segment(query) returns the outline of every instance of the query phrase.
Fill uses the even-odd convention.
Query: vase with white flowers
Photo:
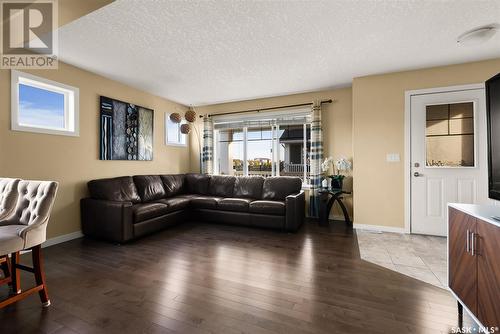
[[[351,169],[352,169],[352,163],[346,158],[342,157],[335,161],[334,161],[332,157],[327,157],[324,161],[321,166],[323,172],[326,176],[332,166],[334,174],[328,176],[331,181],[331,189],[343,189],[343,181],[345,177],[344,173]],[[322,185],[324,188],[328,187],[328,183],[326,177],[325,178],[322,183]]]
[[[324,175],[322,182],[322,188],[328,188],[328,174],[330,170],[331,166],[333,169],[333,159],[330,155],[330,157],[325,158],[321,165],[321,169]]]

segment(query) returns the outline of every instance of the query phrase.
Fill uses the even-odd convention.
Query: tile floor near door
[[[443,288],[447,288],[447,242],[445,237],[441,237],[420,235],[412,235],[393,233],[384,233],[362,230],[357,230],[357,234],[360,253],[362,259],[406,275]]]

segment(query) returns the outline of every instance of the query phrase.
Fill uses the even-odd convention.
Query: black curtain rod
[[[244,110],[224,113],[212,114],[207,115],[208,117],[215,116],[226,115],[242,113],[251,112],[259,112],[271,110],[288,108],[306,106],[311,105],[314,103],[312,102],[308,103],[306,103],[298,104],[288,105],[273,107],[254,109]],[[327,103],[331,103],[334,101],[331,99],[327,100],[322,100],[320,103],[322,104]],[[205,117],[202,115],[200,115],[200,118]]]

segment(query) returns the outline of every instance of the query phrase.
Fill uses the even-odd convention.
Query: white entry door
[[[447,203],[487,203],[487,144],[485,98],[484,88],[471,89],[410,95],[411,131],[411,233],[445,236],[447,231]]]

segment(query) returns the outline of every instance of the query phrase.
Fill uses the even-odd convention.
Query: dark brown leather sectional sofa
[[[114,178],[94,180],[88,183],[90,198],[81,199],[82,230],[85,235],[120,243],[125,242],[187,220],[213,222],[281,229],[285,231],[297,231],[303,223],[305,215],[305,200],[304,193],[301,189],[302,184],[300,178],[290,177],[275,177],[265,178],[258,176],[244,177],[222,176],[213,176],[194,174],[128,176]]]

